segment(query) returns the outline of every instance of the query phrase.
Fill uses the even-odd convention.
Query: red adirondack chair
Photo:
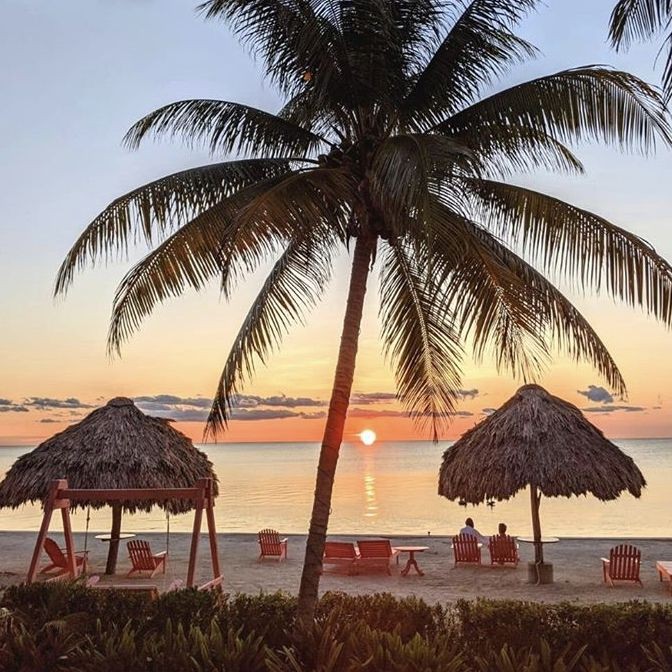
[[[513,538],[507,535],[496,535],[489,538],[489,550],[491,565],[498,565],[502,566],[508,564],[518,565],[520,559],[518,551],[518,546]]]
[[[260,550],[259,560],[269,557],[276,558],[279,562],[288,557],[288,538],[280,539],[279,534],[276,530],[270,529],[264,529],[258,532],[258,538]]]
[[[356,563],[359,558],[359,555],[355,547],[354,543],[348,542],[342,542],[326,541],[323,559],[323,565],[328,564],[340,566],[344,566],[348,569],[348,574],[354,574],[356,569]]]
[[[152,553],[149,543],[143,540],[132,540],[127,543],[127,547],[132,566],[127,575],[128,576],[141,572],[150,572],[150,578],[154,576],[160,568],[165,575],[166,567],[167,552],[165,551],[155,554]]]
[[[477,538],[471,535],[461,534],[452,537],[452,546],[454,557],[454,567],[460,563],[469,564],[481,564],[481,549]]]
[[[389,540],[385,539],[379,540],[358,540],[357,544],[359,552],[359,557],[355,563],[357,567],[361,566],[385,569],[388,574],[391,574],[390,565],[391,559],[397,556],[399,552],[392,548]]]
[[[603,567],[603,581],[613,587],[615,581],[629,581],[637,583],[642,586],[640,578],[641,556],[641,550],[631,545],[623,544],[610,549],[609,558],[601,558]]]
[[[46,538],[44,542],[44,549],[48,556],[51,562],[40,570],[40,573],[48,573],[55,569],[59,570],[53,577],[61,576],[69,572],[68,561],[67,557],[64,552],[68,549],[58,547],[60,546],[51,538]],[[85,572],[88,553],[88,551],[75,552],[76,567]]]

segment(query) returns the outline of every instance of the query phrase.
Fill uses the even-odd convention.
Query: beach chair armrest
[[[161,558],[167,556],[168,552],[167,551],[163,551],[153,555],[154,558]]]
[[[610,560],[606,558],[602,557],[601,560],[604,564],[610,564]]]
[[[288,538],[284,538],[280,540],[280,543],[284,544],[288,543]]]

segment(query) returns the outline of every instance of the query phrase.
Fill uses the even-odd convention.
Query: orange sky
[[[112,198],[162,175],[214,160],[204,152],[180,146],[149,145],[132,154],[119,145],[128,126],[149,111],[172,100],[195,97],[237,100],[263,109],[276,110],[281,102],[271,86],[263,82],[257,65],[219,23],[206,23],[195,17],[190,3],[112,3],[67,7],[58,3],[9,3],[12,19],[0,24],[0,60],[13,66],[0,72],[4,103],[0,110],[0,139],[3,149],[0,178],[0,445],[33,444],[75,421],[108,398],[119,395],[152,398],[145,410],[182,418],[202,417],[238,328],[263,278],[262,272],[243,282],[230,304],[222,302],[216,287],[160,305],[123,350],[123,358],[110,360],[105,353],[105,338],[115,287],[143,250],[133,250],[128,259],[81,273],[66,300],[52,301],[54,277],[60,262],[80,232]],[[626,401],[614,397],[591,368],[557,357],[540,381],[552,392],[580,406],[611,437],[672,436],[669,387],[672,380],[672,334],[642,315],[603,297],[586,297],[561,284],[604,340],[621,369],[630,390]],[[319,440],[334,367],[344,307],[348,262],[344,255],[337,262],[331,287],[304,327],[296,327],[247,388],[247,420],[233,421],[225,441]],[[664,257],[672,259],[670,219],[672,155],[662,149],[656,157],[624,156],[614,149],[585,145],[576,149],[586,168],[586,175],[572,177],[543,173],[511,179],[594,211],[651,242]],[[544,53],[535,61],[512,71],[504,85],[586,63],[610,63],[657,82],[661,72],[652,70],[657,46],[649,45],[616,55],[606,44],[606,25],[614,0],[568,0],[547,4],[521,25],[520,35],[539,45]],[[465,361],[463,387],[467,392],[447,436],[455,437],[484,417],[484,409],[498,407],[523,383],[496,371],[488,358],[482,362]],[[354,393],[391,395],[394,379],[380,353],[375,273],[367,296]],[[389,399],[376,403],[362,396],[347,424],[346,439],[371,426],[382,439],[424,438]],[[196,440],[202,436],[202,421],[177,423]],[[556,39],[559,24],[570,41]],[[158,403],[168,395],[178,401]]]

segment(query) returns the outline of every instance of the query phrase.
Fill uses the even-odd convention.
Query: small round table
[[[101,534],[95,535],[95,538],[103,542],[109,542],[113,540],[118,541],[122,540],[129,539],[136,537],[136,534],[132,533],[121,533],[116,537],[113,538],[111,534]]]
[[[420,569],[415,558],[415,553],[420,553],[429,549],[429,547],[423,546],[396,546],[393,550],[403,553],[408,553],[409,557],[405,566],[401,571],[401,576],[406,576],[409,574],[411,567],[415,568],[418,575],[423,576],[425,575]]]
[[[558,543],[560,540],[556,537],[541,537],[538,543],[545,544],[549,544]],[[534,544],[537,541],[532,537],[517,537],[516,539],[521,542]]]

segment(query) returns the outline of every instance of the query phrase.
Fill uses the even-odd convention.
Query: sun
[[[365,429],[359,433],[359,437],[364,445],[369,446],[373,445],[377,438],[376,434],[373,430],[369,429]]]

